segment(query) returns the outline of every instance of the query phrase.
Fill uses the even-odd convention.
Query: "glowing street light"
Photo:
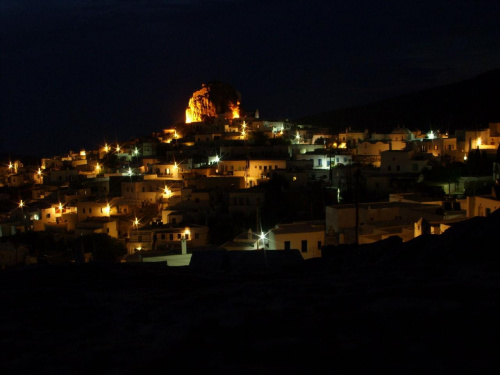
[[[97,163],[95,168],[97,173],[100,173],[101,167],[99,164],[100,163]]]
[[[265,249],[265,241],[266,237],[264,232],[260,232],[262,233],[259,236],[259,241],[262,240],[262,248]]]
[[[164,188],[164,193],[167,197],[168,198],[170,197],[171,191],[166,185]]]
[[[22,201],[24,200],[20,200],[19,207],[20,208],[22,209],[25,205],[26,204]]]
[[[118,154],[120,152],[120,148],[119,144],[117,144],[116,151]]]
[[[135,147],[134,154],[136,156],[140,155],[139,154],[139,149],[138,151],[137,147]]]
[[[131,176],[133,175],[133,172],[131,168],[129,166],[128,175]]]
[[[105,214],[109,216],[110,214],[110,207],[109,202],[103,210]]]
[[[295,137],[296,140],[298,144],[299,142],[300,144],[300,135],[298,131]]]

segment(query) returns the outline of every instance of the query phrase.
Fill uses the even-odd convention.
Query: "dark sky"
[[[205,82],[213,80],[228,82],[241,92],[243,109],[259,109],[262,117],[270,119],[291,119],[347,106],[356,105],[469,78],[500,66],[500,1],[425,0],[417,1],[314,1],[288,1],[100,0],[0,0],[1,82],[0,151],[29,153],[42,156],[94,148],[104,143],[148,134],[182,121],[189,96]]]

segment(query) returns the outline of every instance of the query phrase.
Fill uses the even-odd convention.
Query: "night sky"
[[[104,143],[149,134],[183,121],[185,108],[192,93],[207,81],[225,81],[242,93],[242,108],[248,110],[260,109],[261,117],[273,120],[290,119],[377,100],[474,77],[478,74],[500,67],[500,1],[367,1],[292,1],[96,0],[0,0],[1,82],[0,151],[45,156],[95,148]]]

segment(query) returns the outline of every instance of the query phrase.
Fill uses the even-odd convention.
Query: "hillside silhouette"
[[[489,374],[498,369],[498,348],[500,301],[500,258],[497,244],[500,213],[498,209],[487,217],[478,217],[458,223],[439,236],[426,234],[406,243],[394,238],[368,245],[326,248],[323,257],[305,261],[300,269],[262,273],[255,261],[259,251],[249,251],[247,266],[242,272],[242,253],[224,252],[233,259],[224,267],[216,267],[217,259],[198,259],[212,268],[172,267],[154,263],[122,264],[105,263],[44,265],[0,271],[0,297],[5,308],[0,311],[1,343],[5,373],[28,374],[123,374],[154,373],[164,370],[226,374],[323,373],[325,369],[340,373],[388,372],[393,373],[474,373]]]
[[[500,69],[496,69],[467,80],[396,97],[364,105],[339,109],[304,117],[297,120],[301,124],[317,125],[330,127],[335,131],[343,131],[349,127],[359,130],[367,129],[371,131],[383,132],[391,131],[394,127],[403,126],[412,129],[425,130],[429,129],[453,132],[458,129],[487,127],[489,122],[500,122]]]

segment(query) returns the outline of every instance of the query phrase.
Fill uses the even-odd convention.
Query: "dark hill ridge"
[[[215,272],[201,272],[188,267],[162,267],[145,264],[126,264],[48,265],[0,272],[0,333],[3,372],[21,374],[130,374],[166,371],[232,374],[307,373],[482,373],[497,373],[500,302],[500,271],[498,259],[498,229],[500,225],[500,210],[487,217],[468,220],[454,226],[440,236],[423,236],[404,244],[395,238],[369,245],[333,248],[325,253],[326,258],[305,261],[302,270],[244,273],[231,271],[231,262]],[[242,267],[243,255],[238,253],[238,267]]]
[[[479,266],[496,267],[500,272],[500,250],[498,246],[498,230],[500,226],[500,210],[497,210],[487,217],[476,217],[454,224],[441,235],[425,235],[417,237],[407,242],[403,243],[400,237],[394,236],[381,241],[370,244],[358,246],[352,245],[328,246],[323,249],[323,262],[338,268],[344,266],[355,267],[364,266],[375,267],[393,266],[416,267],[428,266],[432,267],[465,266]]]
[[[343,131],[348,127],[362,131],[366,129],[379,132],[390,131],[397,126],[404,126],[411,129],[427,130],[432,129],[452,132],[457,129],[481,127],[487,127],[489,122],[500,122],[500,68],[467,80],[452,84],[437,87],[365,105],[334,110],[298,119],[298,123],[327,126],[337,131]]]

